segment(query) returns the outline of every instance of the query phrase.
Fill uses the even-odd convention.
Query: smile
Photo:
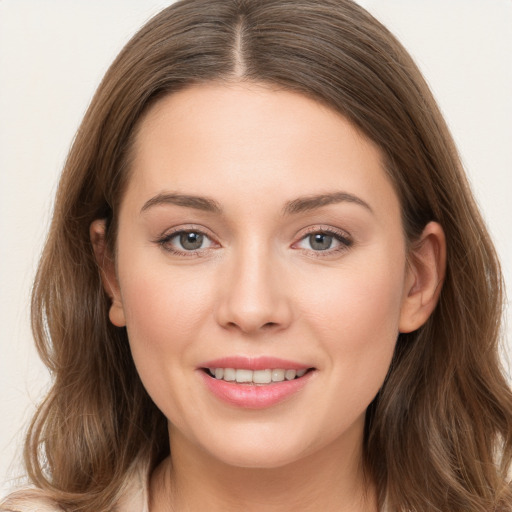
[[[274,406],[301,394],[302,388],[311,386],[307,383],[317,380],[317,369],[312,364],[269,356],[260,356],[256,357],[237,355],[218,358],[213,360],[205,361],[197,367],[198,373],[206,389],[222,402],[230,406],[245,409],[263,409]]]
[[[222,402],[232,407],[244,409],[263,409],[275,406],[300,394],[302,389],[308,386],[309,382],[316,380],[317,369],[297,362],[271,357],[259,357],[255,358],[237,356],[218,359],[206,362],[198,368],[198,374],[209,392]]]
[[[254,370],[246,369],[224,368],[208,368],[209,375],[218,380],[222,380],[227,382],[231,382],[262,385],[286,381],[289,381],[303,377],[307,373],[308,369],[279,369],[281,368],[271,369]]]

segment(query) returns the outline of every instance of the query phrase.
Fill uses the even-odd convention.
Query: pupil
[[[323,234],[318,234],[318,233],[310,236],[310,241],[311,247],[315,250],[326,250],[330,248],[332,243],[332,236]]]
[[[182,233],[180,236],[180,243],[184,249],[189,250],[194,250],[198,249],[202,246],[203,240],[203,235],[192,232],[187,233]]]

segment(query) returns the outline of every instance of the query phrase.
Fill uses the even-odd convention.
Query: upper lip
[[[268,356],[249,357],[245,356],[228,356],[204,362],[199,366],[202,368],[228,368],[254,370],[277,369],[293,369],[297,370],[313,368],[311,365],[305,364],[299,362]]]

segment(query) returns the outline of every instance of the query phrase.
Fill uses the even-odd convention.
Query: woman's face
[[[404,313],[410,281],[398,198],[383,168],[380,151],[340,115],[302,95],[262,86],[209,84],[192,87],[158,101],[144,117],[135,141],[132,174],[120,211],[111,318],[118,325],[126,325],[134,361],[148,393],[170,422],[171,444],[191,447],[227,464],[250,467],[276,467],[315,454],[361,449],[365,410],[385,380]]]

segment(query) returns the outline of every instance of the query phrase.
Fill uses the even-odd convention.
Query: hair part
[[[247,81],[266,84],[305,94],[339,112],[380,148],[385,166],[401,202],[406,239],[412,243],[431,219],[441,223],[447,238],[447,272],[439,303],[429,321],[414,333],[400,334],[387,380],[367,412],[364,453],[366,474],[377,484],[380,505],[386,500],[392,510],[472,512],[511,509],[512,499],[507,477],[512,455],[512,398],[498,358],[502,295],[502,280],[497,256],[472,195],[451,136],[428,87],[409,55],[387,29],[351,0],[190,0],[177,2],[157,15],[132,38],[108,70],[83,120],[67,160],[57,194],[53,219],[33,289],[32,326],[39,353],[53,375],[53,387],[31,423],[25,447],[26,468],[33,482],[66,509],[88,512],[109,511],[118,497],[130,466],[147,457],[153,465],[168,454],[167,420],[147,395],[133,365],[125,329],[115,327],[108,321],[109,298],[105,295],[89,238],[89,226],[94,219],[107,218],[108,247],[114,255],[118,209],[130,175],[131,148],[142,116],[159,98],[194,84],[216,81]]]

